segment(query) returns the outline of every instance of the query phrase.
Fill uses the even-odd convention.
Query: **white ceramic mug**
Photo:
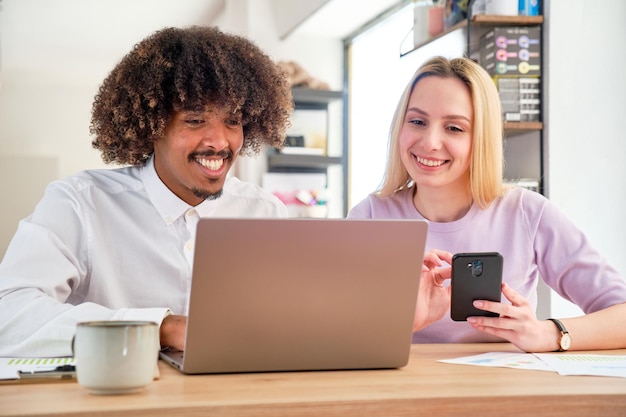
[[[76,373],[78,383],[88,389],[91,393],[100,394],[118,394],[135,392],[145,387],[154,379],[157,364],[159,347],[159,329],[157,323],[145,321],[94,321],[78,323],[73,345],[73,350],[76,361]]]

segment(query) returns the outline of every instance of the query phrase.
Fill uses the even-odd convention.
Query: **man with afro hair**
[[[160,323],[161,344],[183,350],[197,218],[201,217],[287,217],[286,207],[275,197],[257,186],[227,175],[239,155],[257,155],[265,147],[282,147],[293,106],[289,85],[281,69],[253,43],[242,37],[225,33],[214,27],[197,27],[162,29],[142,40],[116,65],[100,86],[93,104],[91,126],[94,147],[100,151],[105,162],[123,165],[114,169],[89,170],[51,183],[33,213],[21,222],[0,266],[0,356],[69,356],[77,322],[97,320],[147,320]]]

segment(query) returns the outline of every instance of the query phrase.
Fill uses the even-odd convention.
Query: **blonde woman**
[[[626,348],[626,280],[592,246],[584,234],[552,203],[540,194],[520,188],[509,188],[502,184],[503,144],[500,100],[495,85],[487,73],[477,64],[466,58],[449,59],[435,57],[419,68],[401,96],[391,125],[387,168],[380,188],[350,210],[349,218],[404,218],[425,219],[429,221],[427,249],[415,321],[413,343],[510,341],[522,350],[536,352],[573,349],[577,350]],[[450,298],[450,263],[453,252],[499,251],[504,257],[502,302],[474,301],[475,308],[495,313],[500,317],[471,317],[465,322],[454,322],[449,318]],[[580,317],[557,320],[538,320],[535,314],[538,284],[541,279],[558,293],[579,306],[586,314]]]

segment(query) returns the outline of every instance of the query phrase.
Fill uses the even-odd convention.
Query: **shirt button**
[[[197,214],[196,210],[194,209],[192,209],[188,211],[187,215],[190,217],[196,216]]]
[[[186,243],[185,248],[190,251],[192,250],[194,246],[193,242],[190,241]]]

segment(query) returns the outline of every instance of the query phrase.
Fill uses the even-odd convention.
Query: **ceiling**
[[[356,31],[382,13],[399,4],[404,2],[400,0],[330,0],[315,12],[295,29],[293,33],[303,35],[312,35],[343,39]]]

